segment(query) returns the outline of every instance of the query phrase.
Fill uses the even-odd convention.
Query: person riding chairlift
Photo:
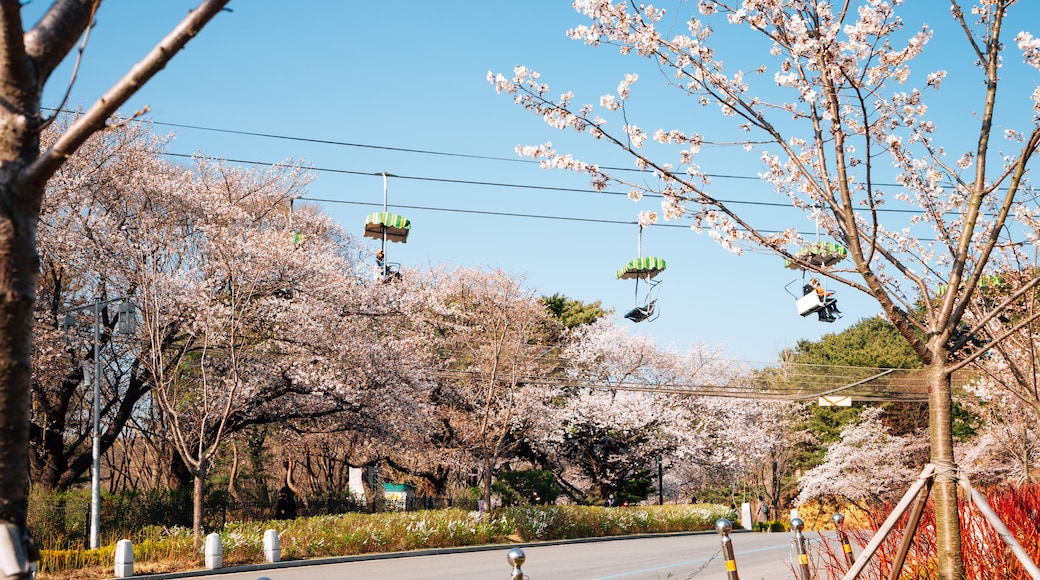
[[[376,252],[376,279],[385,282],[401,279],[401,272],[395,269],[385,261],[385,255],[382,249]]]
[[[841,313],[836,304],[836,299],[832,297],[834,291],[826,291],[817,278],[812,278],[809,283],[803,286],[803,294],[807,295],[814,292],[818,295],[819,301],[824,305],[818,311],[818,320],[826,322],[833,322],[839,317]]]

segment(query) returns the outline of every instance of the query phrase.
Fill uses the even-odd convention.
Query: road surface
[[[587,542],[522,545],[527,560],[521,569],[529,580],[654,580],[660,579],[725,580],[727,575],[721,552],[720,537],[716,532],[629,538]],[[505,558],[512,546],[506,545],[472,551],[450,553],[381,555],[378,559],[343,558],[327,560],[260,565],[205,572],[215,580],[315,580],[386,579],[395,580],[468,579],[481,580],[510,578],[511,568]],[[736,533],[732,535],[738,574],[741,580],[779,580],[795,578],[789,564],[794,561],[790,533]],[[187,574],[170,574],[146,577],[156,580],[163,578],[184,578]]]

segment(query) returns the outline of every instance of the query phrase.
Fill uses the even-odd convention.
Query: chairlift
[[[825,283],[821,284],[817,278],[811,278],[807,284],[805,280],[805,272],[803,271],[801,294],[797,296],[787,288],[792,284],[798,282],[797,279],[790,282],[784,288],[794,297],[798,313],[803,317],[817,312],[819,321],[831,323],[841,317],[841,313],[837,306],[837,302],[833,291],[828,290]]]
[[[287,229],[294,246],[294,247],[299,248],[304,242],[306,238],[304,233],[294,228],[293,223],[294,205],[296,197],[289,197],[289,205],[287,219]]]
[[[655,320],[659,317],[659,312],[656,307],[660,281],[653,279],[667,267],[663,258],[641,256],[641,242],[642,226],[640,224],[638,252],[637,258],[629,262],[616,273],[616,279],[636,279],[635,294],[635,307],[623,316],[635,323]],[[640,295],[640,282],[644,282],[645,290],[644,295]]]
[[[387,211],[387,180],[388,174],[383,172],[383,211],[370,214],[365,218],[364,237],[381,240],[381,246],[376,255],[376,279],[384,282],[402,278],[400,263],[386,261],[387,242],[393,242],[406,243],[411,225],[410,220],[400,215]]]
[[[806,263],[820,269],[829,268],[847,257],[848,251],[846,247],[836,242],[821,241],[817,239],[796,252],[793,256],[785,261],[785,267],[802,271],[800,294],[794,294],[787,288],[799,280],[794,280],[785,285],[785,290],[794,297],[798,313],[803,317],[816,313],[819,321],[831,323],[841,317],[833,291],[828,290],[825,279],[822,285],[818,278],[813,277],[806,283]],[[819,228],[817,224],[817,238],[819,238]]]

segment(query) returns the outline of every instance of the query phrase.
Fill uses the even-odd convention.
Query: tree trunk
[[[29,440],[31,400],[31,353],[34,300],[39,260],[36,250],[36,226],[38,206],[27,202],[35,198],[37,205],[43,190],[20,183],[13,183],[18,163],[10,161],[18,157],[8,142],[0,145],[7,168],[0,170],[0,386],[0,458],[0,523],[14,526],[25,533],[28,502]]]
[[[936,356],[937,362],[930,364],[929,423],[930,427],[931,461],[936,468],[933,492],[937,541],[937,571],[939,580],[964,580],[964,569],[962,557],[957,493],[956,466],[954,462],[954,451],[952,427],[952,399],[951,376],[945,367],[945,359]]]
[[[193,530],[194,546],[196,550],[202,548],[203,534],[203,513],[205,494],[204,484],[208,468],[201,465],[194,475],[193,498]]]
[[[227,488],[228,494],[235,502],[242,502],[237,487],[237,481],[239,469],[239,456],[237,443],[233,438],[230,443],[232,454],[232,460],[229,469]]]
[[[483,492],[482,496],[484,501],[485,509],[490,511],[491,505],[492,472],[491,460],[486,460],[484,465],[483,482]]]

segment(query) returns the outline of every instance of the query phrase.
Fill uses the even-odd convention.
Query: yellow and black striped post
[[[837,513],[832,516],[832,520],[835,525],[839,539],[843,547],[844,556],[847,563],[850,567],[854,564],[855,560],[852,549],[844,524],[845,519],[843,515]]]
[[[795,568],[799,580],[811,580],[808,562],[808,555],[806,551],[805,537],[802,533],[804,526],[804,521],[799,518],[792,518],[790,522],[791,529],[794,533],[793,543],[798,562]]]
[[[716,520],[716,529],[722,537],[721,541],[722,545],[722,551],[727,572],[727,580],[739,580],[733,550],[732,541],[729,535],[732,530],[732,525],[730,521],[724,518]]]

